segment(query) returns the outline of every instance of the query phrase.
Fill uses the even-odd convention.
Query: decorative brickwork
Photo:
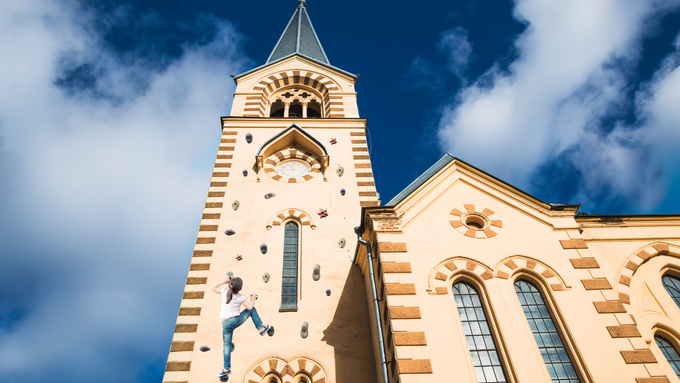
[[[467,237],[477,239],[487,239],[492,238],[498,235],[503,226],[502,221],[497,219],[492,220],[488,217],[496,213],[488,208],[484,208],[482,212],[475,211],[475,205],[471,204],[462,205],[466,211],[464,212],[457,208],[452,209],[449,214],[449,222],[452,227]]]
[[[328,377],[324,368],[318,363],[309,357],[298,357],[290,360],[278,355],[273,355],[261,358],[247,368],[244,377],[248,382],[252,381],[257,383],[262,382],[263,377],[272,375],[284,377],[284,381],[290,382],[292,377],[297,377],[301,374],[306,377],[311,377],[313,382],[324,382],[328,381]]]

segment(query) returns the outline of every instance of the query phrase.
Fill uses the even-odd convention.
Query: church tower
[[[357,243],[353,228],[359,225],[362,207],[379,206],[366,139],[366,120],[359,117],[355,88],[357,76],[331,65],[311,23],[304,0],[299,0],[293,15],[265,64],[235,77],[236,88],[230,115],[221,118],[222,135],[175,328],[163,382],[190,383],[216,381],[223,364],[222,324],[219,318],[221,297],[210,288],[225,280],[228,272],[244,281],[242,293],[260,295],[255,306],[264,323],[275,327],[274,337],[259,335],[250,320],[234,331],[230,381],[236,382],[297,383],[375,382],[378,377],[365,288],[360,269],[351,262]]]

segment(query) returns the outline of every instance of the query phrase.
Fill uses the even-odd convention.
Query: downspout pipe
[[[382,369],[384,383],[389,383],[386,357],[381,317],[378,302],[376,285],[373,266],[373,260],[371,250],[371,246],[369,242],[362,239],[364,228],[361,226],[355,228],[355,232],[358,237],[358,242],[366,247],[368,260],[369,278],[372,292],[373,304],[375,313],[377,328]]]

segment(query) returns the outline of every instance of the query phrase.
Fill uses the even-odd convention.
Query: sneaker
[[[261,332],[260,330],[260,335],[263,336],[264,336],[264,334],[268,332],[272,327],[270,324],[267,324]]]
[[[229,369],[224,369],[219,373],[217,374],[218,378],[219,376],[220,378],[231,374],[231,370]]]

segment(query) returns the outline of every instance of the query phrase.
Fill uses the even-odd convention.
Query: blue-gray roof
[[[331,65],[316,34],[306,9],[304,0],[300,0],[294,14],[280,38],[277,44],[268,59],[267,64],[274,62],[282,58],[295,54],[299,54],[324,64]]]
[[[452,161],[456,159],[455,157],[448,153],[445,155],[426,171],[422,174],[408,186],[403,190],[389,202],[385,206],[389,207],[393,207],[395,206],[404,199],[417,189],[429,179],[443,168]]]
[[[514,186],[459,159],[448,153],[439,160],[384,206],[387,207],[394,207],[419,188],[424,184],[432,177],[453,161],[457,161],[466,165],[500,182],[510,188],[518,192],[528,196],[540,202],[551,206],[551,209],[560,210],[567,208],[576,208],[577,211],[580,206],[579,204],[570,204],[548,203]]]

